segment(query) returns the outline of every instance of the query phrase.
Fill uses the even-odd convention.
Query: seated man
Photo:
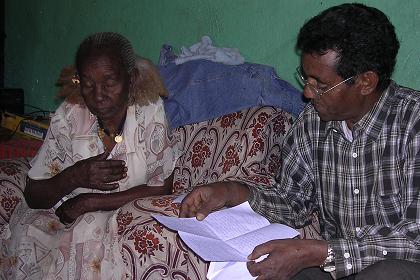
[[[326,10],[305,23],[298,36],[297,47],[301,56],[301,64],[298,68],[298,76],[304,85],[304,94],[311,102],[300,115],[285,139],[283,149],[283,165],[277,176],[277,183],[271,188],[224,182],[197,188],[183,200],[180,217],[196,216],[200,220],[205,218],[211,211],[224,206],[233,206],[248,200],[254,210],[274,222],[284,223],[296,227],[302,227],[309,222],[310,214],[316,211],[319,216],[324,240],[274,240],[256,247],[249,257],[248,269],[252,275],[264,279],[331,279],[331,275],[337,278],[358,279],[420,279],[420,171],[420,92],[400,86],[390,80],[394,67],[399,46],[394,27],[380,10],[360,4],[344,4]],[[257,263],[252,261],[267,253],[267,259]]]

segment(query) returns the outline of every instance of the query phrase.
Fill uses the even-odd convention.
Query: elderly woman
[[[72,81],[81,88],[78,93],[67,97],[52,117],[47,136],[38,154],[32,161],[24,194],[26,201],[18,206],[10,221],[11,238],[7,239],[4,254],[17,261],[11,263],[8,278],[26,279],[122,279],[121,267],[123,262],[117,238],[118,227],[114,210],[136,198],[171,193],[172,172],[176,158],[168,133],[168,128],[160,95],[164,94],[164,88],[154,67],[143,60],[137,58],[129,41],[117,33],[97,33],[85,39],[78,48],[75,61],[78,75]]]

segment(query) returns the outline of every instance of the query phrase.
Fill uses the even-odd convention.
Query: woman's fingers
[[[92,159],[99,160],[106,160],[108,157],[110,153],[109,151],[104,151],[103,153],[99,154],[96,156],[92,157]]]
[[[84,174],[86,187],[102,190],[111,190],[117,188],[119,184],[110,184],[108,183],[116,182],[126,177],[127,177],[127,172],[128,170],[123,160],[104,160],[108,156],[104,153],[97,156],[88,159],[85,163],[80,165],[80,174]]]

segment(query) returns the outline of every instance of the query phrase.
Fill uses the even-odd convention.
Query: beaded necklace
[[[126,118],[126,113],[123,118],[119,124],[117,130],[114,132],[110,132],[110,130],[103,125],[102,121],[98,118],[97,119],[98,127],[98,131],[97,133],[100,139],[101,139],[102,141],[105,136],[106,135],[110,137],[117,143],[119,143],[123,141],[123,130]]]

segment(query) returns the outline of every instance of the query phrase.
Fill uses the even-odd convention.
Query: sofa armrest
[[[18,158],[16,159],[4,159],[0,160],[0,231],[3,226],[8,223],[13,212],[16,206],[23,199],[23,193],[26,182],[26,177],[30,166],[29,163],[29,158]]]

